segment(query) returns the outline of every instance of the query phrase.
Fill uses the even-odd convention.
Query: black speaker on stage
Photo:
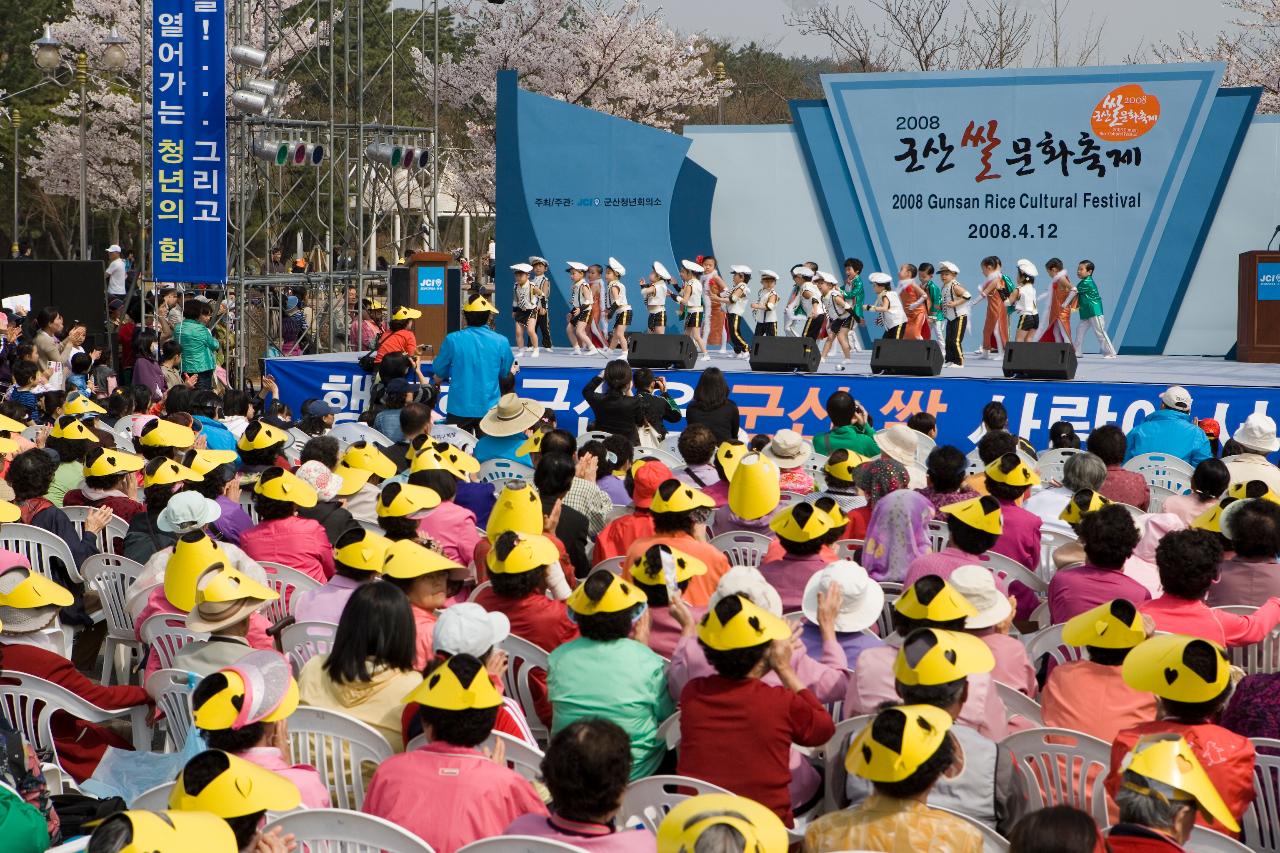
[[[683,334],[677,335],[630,333],[626,335],[628,344],[628,362],[634,367],[646,367],[660,369],[692,369],[696,364],[698,352],[691,338]]]
[[[416,304],[410,300],[411,295],[412,279],[410,267],[397,265],[389,268],[389,283],[390,307]]]
[[[809,338],[762,336],[753,338],[749,348],[749,363],[753,371],[778,372],[790,372],[797,371],[811,373],[816,372],[820,361],[820,351],[816,343]]]
[[[1070,380],[1075,378],[1077,367],[1077,360],[1072,343],[1033,342],[1007,343],[1004,355],[1002,367],[1005,378]]]
[[[9,260],[0,262],[0,298],[26,294],[31,296],[32,317],[44,306],[52,304],[58,307],[68,328],[72,321],[84,322],[94,342],[104,341],[106,337],[106,303],[104,281],[104,265],[101,260],[89,261],[35,261]]]
[[[872,374],[920,376],[939,376],[942,370],[943,360],[942,349],[936,340],[908,340],[880,339],[873,342],[870,366]]]

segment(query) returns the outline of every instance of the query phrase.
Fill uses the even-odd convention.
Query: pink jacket
[[[285,518],[262,522],[242,533],[240,548],[257,562],[275,562],[301,571],[324,584],[335,574],[333,548],[322,526],[313,519],[292,516]]]
[[[279,774],[295,784],[301,793],[303,807],[308,809],[331,808],[331,802],[328,788],[317,769],[309,765],[290,765],[286,763],[279,749],[272,747],[257,747],[238,753],[240,757],[270,771]]]
[[[447,501],[442,503],[420,520],[418,529],[420,534],[435,541],[440,545],[445,556],[465,567],[471,562],[477,544],[482,536],[477,526],[475,513],[451,501]]]
[[[1249,616],[1243,616],[1212,609],[1204,602],[1166,595],[1139,605],[1139,610],[1153,618],[1156,630],[1199,637],[1224,646],[1241,646],[1258,642],[1280,623],[1280,598],[1271,598]]]

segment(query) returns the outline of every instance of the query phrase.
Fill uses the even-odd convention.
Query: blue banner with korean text
[[[985,379],[841,376],[757,373],[727,373],[732,398],[738,405],[747,434],[768,433],[787,427],[811,436],[829,429],[824,400],[837,389],[849,390],[871,414],[877,427],[903,421],[920,410],[938,417],[938,444],[953,444],[968,453],[980,437],[982,408],[992,400],[1002,401],[1009,412],[1010,429],[1029,439],[1038,449],[1049,446],[1048,429],[1057,420],[1069,421],[1082,437],[1098,426],[1114,422],[1127,431],[1158,407],[1158,396],[1167,386],[1144,383],[1064,382]],[[300,358],[267,359],[267,372],[275,377],[283,400],[297,414],[304,399],[321,398],[339,410],[337,421],[352,420],[368,408],[373,379],[356,365],[359,352]],[[521,368],[517,392],[541,402],[557,414],[557,426],[576,434],[588,429],[592,416],[581,390],[599,368]],[[1280,388],[1186,385],[1195,400],[1192,416],[1218,420],[1226,437],[1252,413],[1280,413]],[[694,371],[663,371],[669,391],[684,412],[700,374]],[[441,419],[447,403],[447,385],[439,405]]]
[[[226,89],[225,59],[226,33],[224,0],[153,0],[152,11],[153,72],[152,77],[153,167],[152,214],[154,273],[158,282],[225,283],[227,276]]]

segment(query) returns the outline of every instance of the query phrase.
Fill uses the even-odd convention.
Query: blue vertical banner
[[[417,295],[417,304],[422,305],[444,305],[445,267],[425,265],[416,267]]]
[[[224,0],[153,0],[152,9],[153,74],[152,79],[153,164],[152,209],[154,274],[158,281],[223,283],[227,280],[226,74],[225,70],[226,32]]]

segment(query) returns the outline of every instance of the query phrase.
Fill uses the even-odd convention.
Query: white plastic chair
[[[1056,570],[1052,555],[1060,548],[1077,541],[1075,536],[1064,532],[1041,528],[1041,543],[1040,562],[1036,573],[1048,584]]]
[[[1264,738],[1251,738],[1255,751],[1254,778],[1255,799],[1242,817],[1243,838],[1251,848],[1259,853],[1277,853],[1280,849],[1280,740]]]
[[[131,727],[134,748],[140,750],[149,749],[151,732],[146,723],[148,706],[144,704],[125,709],[109,710],[98,707],[59,685],[28,674],[6,671],[0,678],[0,715],[22,734],[24,738],[38,754],[53,757],[53,762],[61,768],[51,728],[53,715],[60,711],[90,723],[102,723],[117,719],[128,719]]]
[[[1067,729],[1046,727],[1009,734],[1001,743],[1013,754],[1016,770],[1023,775],[1028,798],[1029,812],[1053,805],[1070,805],[1090,813],[1100,826],[1108,826],[1104,785],[1110,765],[1110,744],[1086,734]]]
[[[619,556],[606,559],[596,564],[592,568],[592,572],[602,569],[607,570],[616,575],[620,575],[624,566],[625,556]]]
[[[160,668],[173,668],[178,650],[191,643],[208,639],[209,634],[190,631],[185,625],[185,614],[160,613],[147,618],[139,628],[139,634],[144,642],[157,657]]]
[[[375,768],[393,755],[392,747],[377,730],[363,722],[336,711],[301,705],[288,719],[288,729],[292,758],[295,762],[315,766],[328,785],[332,802],[336,807],[358,809],[362,806],[365,792],[365,765],[371,765]]]
[[[930,808],[947,813],[977,829],[982,836],[983,846],[983,853],[1008,853],[1011,843],[994,829],[986,824],[962,813],[938,806],[929,803]]]
[[[1280,626],[1261,640],[1250,645],[1229,647],[1227,651],[1232,664],[1241,668],[1248,674],[1273,673],[1280,667]],[[1255,612],[1258,608],[1246,605],[1228,605],[1212,608],[1216,610],[1243,616],[1247,616]]]
[[[586,849],[548,838],[519,835],[505,835],[475,841],[459,849],[456,853],[556,853],[564,851],[577,851],[577,853],[586,853]]]
[[[638,447],[634,453],[634,459],[651,459],[659,461],[665,464],[672,470],[685,467],[685,462],[681,456],[674,452],[660,448]]]
[[[675,750],[678,746],[681,739],[680,724],[680,712],[677,710],[664,720],[659,726],[657,732],[659,739],[666,743],[668,750]]]
[[[1195,825],[1183,848],[1190,853],[1253,853],[1253,849],[1226,835],[1203,826]]]
[[[1067,459],[1082,452],[1079,448],[1055,448],[1046,451],[1040,455],[1036,465],[1037,470],[1043,482],[1061,482],[1064,468]]]
[[[803,467],[806,472],[810,475],[814,482],[815,491],[821,491],[825,490],[825,474],[824,469],[828,461],[828,456],[816,453],[810,455]]]
[[[364,441],[382,447],[388,447],[395,443],[390,438],[370,425],[357,421],[347,421],[335,425],[328,434],[338,440],[342,451],[346,450],[350,445],[358,441]]]
[[[876,625],[878,636],[884,639],[894,632],[893,619],[893,605],[902,593],[903,587],[902,583],[883,581],[879,583],[884,593],[884,600],[880,616],[877,618]]]
[[[1149,486],[1159,486],[1170,490],[1176,494],[1183,494],[1189,491],[1193,468],[1179,457],[1163,453],[1147,453],[1136,456],[1124,463],[1123,469],[1141,474]]]
[[[193,673],[176,669],[160,669],[147,678],[145,689],[157,706],[165,714],[162,722],[166,735],[166,742],[173,749],[165,751],[182,752],[194,722],[192,702],[192,693],[200,678]]]
[[[950,543],[950,532],[945,520],[933,519],[927,523],[927,529],[926,534],[930,543],[931,550],[935,552],[940,552]]]
[[[594,430],[581,432],[577,438],[577,446],[579,449],[588,443],[594,440],[603,441],[613,434],[606,431]]]
[[[852,560],[856,558],[857,553],[861,551],[865,544],[864,539],[843,539],[839,540],[835,543],[834,548],[837,559],[844,560]]]
[[[1133,505],[1121,502],[1113,502],[1127,511],[1134,520],[1136,525],[1141,529],[1143,520],[1147,514],[1147,512]]]
[[[1038,726],[1043,726],[1043,721],[1041,707],[1037,701],[1027,696],[1017,689],[1000,681],[994,681],[996,690],[1005,707],[1007,717],[1020,716],[1034,723]]]
[[[1148,512],[1153,513],[1160,512],[1168,498],[1176,494],[1173,490],[1161,486],[1148,484],[1149,494]]]
[[[1052,623],[1049,606],[1047,601],[1040,603],[1030,615],[1029,620],[1037,625],[1037,630],[1041,630],[1049,627]]]
[[[692,796],[711,793],[730,793],[723,788],[694,778],[675,775],[656,775],[631,782],[624,794],[622,805],[617,816],[625,826],[630,827],[640,825],[646,827],[656,834],[659,826],[666,815],[676,804]]]
[[[387,820],[357,811],[339,808],[326,809],[300,809],[280,816],[268,823],[263,829],[264,833],[279,828],[283,834],[295,836],[299,849],[323,850],[329,853],[434,853],[434,849],[419,837]]]
[[[974,559],[974,563],[986,566],[994,572],[998,580],[1002,579],[1007,582],[1018,581],[1029,588],[1039,596],[1043,597],[1047,592],[1048,583],[1042,578],[1011,558],[994,552],[988,552]]]
[[[796,503],[804,500],[804,497],[793,492],[787,491],[781,491],[779,501],[779,509],[784,509]]]
[[[1029,661],[1033,667],[1038,669],[1040,659],[1047,654],[1059,665],[1084,658],[1085,648],[1064,644],[1062,637],[1064,623],[1048,626],[1042,630],[1023,636],[1023,642],[1026,647]]]
[[[490,581],[484,581],[476,586],[470,593],[468,597],[468,602],[474,602],[484,590],[491,588],[492,584]]]
[[[846,793],[847,772],[845,768],[845,760],[851,740],[867,725],[874,719],[874,715],[860,715],[838,722],[833,735],[818,751],[822,764],[824,776],[824,798],[822,813],[827,814],[845,808],[848,804]]]
[[[153,811],[163,811],[168,809],[171,793],[177,782],[166,782],[149,789],[140,794],[129,804],[131,809]]]
[[[122,543],[128,529],[128,523],[122,519],[113,515],[108,521],[107,525],[95,535],[99,551],[106,553],[117,553],[116,542]],[[95,508],[87,506],[64,506],[62,509],[75,528],[78,534],[83,535],[84,527],[89,515]]]
[[[306,663],[313,657],[326,654],[331,650],[338,624],[321,621],[296,621],[281,630],[279,634],[279,643],[283,654],[288,658],[295,677]]]
[[[246,512],[256,524],[259,520],[256,509],[254,494],[251,487],[246,486],[241,490],[238,502],[242,510]]]
[[[115,681],[126,683],[136,661],[141,658],[142,646],[138,641],[133,617],[125,605],[127,591],[144,569],[143,565],[124,557],[107,554],[96,554],[86,559],[80,570],[87,585],[98,593],[108,630],[103,653],[103,663],[100,680],[106,686]],[[119,659],[119,651],[127,651],[126,664],[121,671]]]
[[[83,578],[76,565],[69,546],[58,536],[42,528],[14,522],[0,525],[0,549],[16,552],[27,558],[33,570],[55,581],[60,580],[54,574],[51,561],[56,558],[62,563],[70,580],[78,584],[83,582]]]
[[[682,431],[668,431],[661,441],[661,448],[669,452],[678,454],[678,447],[679,441]]]
[[[534,670],[540,669],[547,672],[549,653],[535,644],[511,634],[498,646],[508,653],[508,666],[503,678],[505,695],[516,699],[524,713],[531,732],[539,745],[548,743],[550,732],[538,716],[529,680]]]
[[[491,751],[499,741],[504,744],[504,759],[508,767],[530,782],[540,781],[542,777],[540,766],[545,754],[523,740],[501,732],[492,732],[482,746]]]
[[[492,459],[481,463],[478,478],[480,482],[499,484],[507,480],[518,480],[532,482],[534,471],[531,467],[504,459]]]
[[[760,534],[748,531],[733,531],[716,536],[709,541],[710,545],[726,554],[730,566],[747,566],[759,569],[772,542],[770,538]]]
[[[465,452],[470,453],[479,440],[474,434],[455,425],[445,424],[438,424],[431,429],[431,435],[433,439],[450,444]]]
[[[266,573],[266,585],[279,595],[279,599],[267,603],[262,610],[263,614],[272,625],[279,622],[292,614],[293,596],[298,592],[320,588],[321,584],[314,578],[296,569],[275,562],[263,561],[259,563]]]

